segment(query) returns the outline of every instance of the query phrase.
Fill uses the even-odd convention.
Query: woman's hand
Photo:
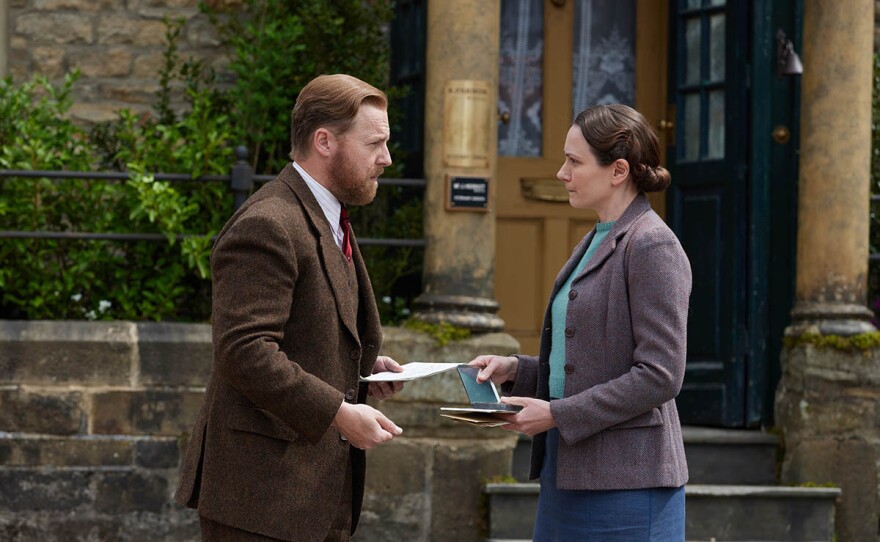
[[[482,355],[477,357],[468,363],[469,366],[479,367],[481,369],[477,376],[477,380],[480,384],[490,378],[497,385],[514,380],[516,376],[518,365],[518,358],[511,356]]]
[[[497,415],[510,422],[502,427],[503,429],[520,432],[532,437],[537,434],[544,432],[556,426],[548,401],[533,398],[512,396],[514,397],[504,397],[500,400],[504,403],[523,406],[522,410],[513,415],[503,414]]]

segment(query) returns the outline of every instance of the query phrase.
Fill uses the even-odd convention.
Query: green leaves
[[[28,231],[74,231],[104,233],[161,233],[166,242],[128,242],[0,238],[0,311],[33,319],[206,320],[210,313],[210,279],[209,258],[212,238],[232,213],[232,197],[223,182],[188,181],[184,182],[156,181],[154,172],[189,173],[194,176],[226,173],[233,162],[232,149],[236,137],[222,101],[213,89],[203,85],[204,79],[192,63],[186,69],[170,68],[169,86],[178,78],[185,87],[189,109],[179,116],[165,115],[166,122],[121,110],[119,120],[96,128],[89,134],[65,119],[76,74],[71,74],[60,88],[39,77],[17,86],[10,79],[0,80],[0,168],[86,171],[107,168],[129,170],[129,181],[7,178],[0,179],[0,229]],[[160,95],[156,108],[163,107]]]
[[[232,213],[232,196],[222,182],[156,180],[156,173],[187,173],[195,177],[230,172],[235,144],[248,145],[256,173],[276,173],[288,161],[290,113],[300,89],[319,73],[349,73],[387,90],[390,52],[385,31],[392,15],[390,0],[245,0],[223,10],[204,7],[220,30],[228,51],[231,78],[219,85],[213,72],[195,60],[181,58],[177,44],[183,28],[181,20],[166,20],[166,43],[153,115],[139,115],[123,109],[116,121],[96,126],[88,132],[68,120],[72,89],[79,75],[74,71],[57,87],[40,77],[15,85],[11,78],[0,79],[0,168],[85,171],[122,170],[130,172],[128,181],[0,178],[0,230],[162,234],[165,242],[131,242],[0,238],[0,316],[59,319],[206,320],[210,314],[210,252],[213,237]],[[384,321],[390,323],[406,317],[408,300],[418,292],[422,250],[417,248],[363,247]],[[421,192],[383,187],[373,205],[353,211],[353,222],[360,237],[421,237]]]

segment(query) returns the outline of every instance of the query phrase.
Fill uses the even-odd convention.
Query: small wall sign
[[[489,185],[488,178],[484,177],[458,176],[447,176],[447,189],[446,210],[453,210],[476,211],[484,212],[488,211],[489,191]]]

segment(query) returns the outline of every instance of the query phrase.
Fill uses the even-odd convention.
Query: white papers
[[[360,381],[367,382],[401,382],[413,380],[437,374],[454,368],[462,364],[459,363],[441,362],[434,363],[423,362],[412,362],[401,365],[404,371],[398,373],[387,371],[373,374],[367,377],[360,377]]]

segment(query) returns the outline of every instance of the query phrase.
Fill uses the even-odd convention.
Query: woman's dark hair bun
[[[654,131],[642,114],[628,106],[620,104],[608,104],[589,107],[577,115],[575,122],[600,164],[606,166],[619,159],[625,159],[630,167],[630,175],[638,190],[642,192],[653,192],[665,190],[671,184],[671,173],[659,164],[659,141]]]
[[[643,163],[637,166],[634,171],[631,171],[632,178],[638,189],[643,192],[657,192],[665,190],[671,184],[671,175],[669,171],[662,166],[650,167]]]

